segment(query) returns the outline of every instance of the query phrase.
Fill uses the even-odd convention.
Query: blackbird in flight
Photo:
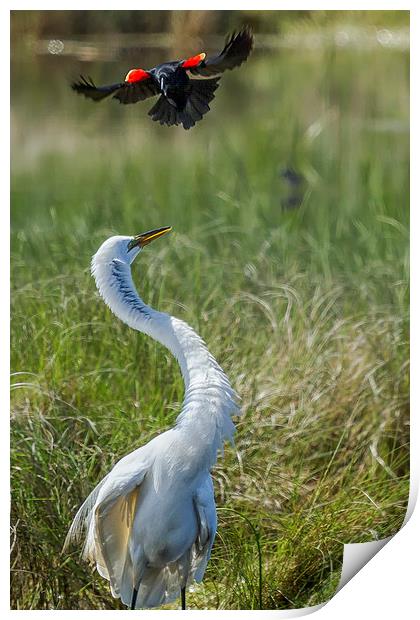
[[[207,58],[204,52],[184,60],[163,63],[147,71],[139,68],[131,69],[123,82],[99,87],[94,84],[91,78],[80,77],[80,81],[72,83],[73,90],[97,102],[109,97],[113,97],[123,104],[132,104],[160,94],[154,106],[150,109],[149,114],[153,120],[169,126],[182,124],[185,129],[189,129],[209,111],[209,103],[214,97],[220,78],[219,74],[239,66],[248,58],[253,46],[253,34],[247,26],[237,34],[233,33],[228,39],[222,51],[217,55]],[[191,76],[201,76],[198,80]]]

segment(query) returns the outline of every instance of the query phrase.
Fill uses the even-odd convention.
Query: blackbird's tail
[[[184,109],[181,115],[183,115],[182,122],[184,128],[187,129],[194,126],[197,121],[201,120],[206,113],[210,110],[209,103],[215,98],[215,92],[219,85],[220,77],[213,79],[196,79],[191,79],[189,84],[191,89]]]
[[[179,109],[170,103],[163,93],[148,113],[152,120],[160,122],[161,126],[165,124],[169,126],[182,124],[185,129],[189,129],[194,126],[196,122],[202,119],[204,115],[210,110],[209,103],[214,98],[220,77],[213,79],[191,79],[188,86],[189,87],[188,94],[185,105],[183,109]]]

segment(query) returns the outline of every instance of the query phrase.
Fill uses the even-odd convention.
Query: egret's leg
[[[131,604],[131,610],[135,610],[136,602],[138,593],[138,589],[134,588],[133,587],[133,592]]]
[[[133,581],[133,589],[130,609],[135,611],[138,596],[138,592],[142,581],[147,564],[147,562],[144,557],[141,553],[141,549],[139,547],[136,552],[132,552],[132,564],[137,567],[135,573]]]
[[[186,587],[182,587],[181,590],[181,596],[182,610],[186,610]]]

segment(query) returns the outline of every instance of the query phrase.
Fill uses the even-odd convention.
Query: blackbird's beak
[[[169,232],[172,230],[172,226],[166,226],[143,233],[137,235],[129,242],[127,250],[129,251],[136,247],[140,247],[141,248]]]

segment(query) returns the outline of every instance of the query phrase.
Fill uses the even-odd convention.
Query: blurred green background
[[[405,11],[222,11],[11,11],[12,276],[12,550],[11,607],[22,609],[116,609],[121,604],[111,598],[107,583],[80,560],[78,548],[61,555],[62,543],[77,507],[117,459],[171,425],[182,401],[183,387],[178,367],[165,349],[115,320],[98,297],[89,272],[90,257],[108,235],[136,233],[170,223],[175,233],[146,250],[133,271],[140,293],[150,304],[185,319],[202,335],[243,399],[235,448],[228,448],[214,471],[219,530],[205,579],[187,596],[190,608],[228,609],[289,608],[315,604],[331,597],[339,581],[343,543],[374,540],[396,532],[404,519],[408,490],[409,16]],[[221,49],[226,33],[249,23],[255,31],[255,50],[245,66],[224,75],[209,114],[190,131],[159,126],[147,116],[151,101],[125,107],[112,100],[96,105],[72,92],[68,84],[82,72],[101,84],[121,80],[131,67],[149,68],[162,61]]]

